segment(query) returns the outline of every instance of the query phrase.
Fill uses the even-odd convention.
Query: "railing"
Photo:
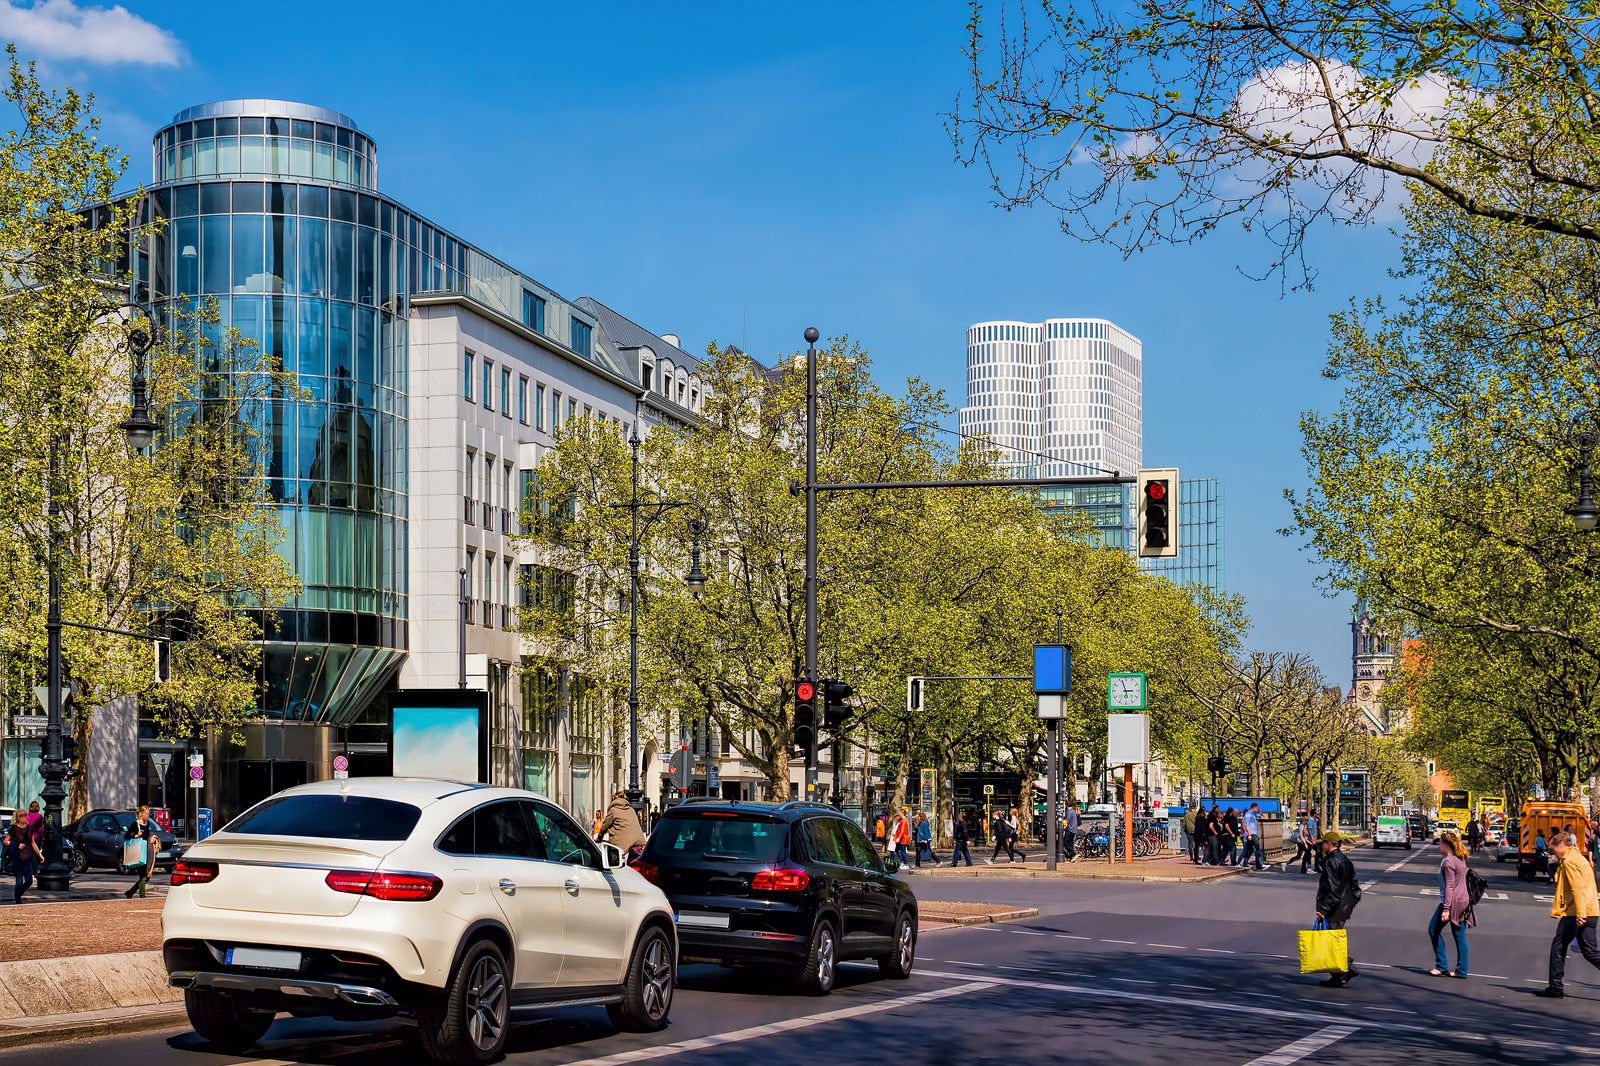
[[[485,530],[492,530],[494,523],[494,508],[489,502],[482,502],[482,525]]]
[[[514,608],[508,605],[503,605],[501,609],[502,615],[502,629],[512,629],[519,623]]]
[[[489,628],[493,628],[493,621],[495,605],[487,600],[481,601],[482,607],[482,626]]]
[[[501,520],[501,534],[512,534],[514,517],[513,513],[510,509],[504,508],[500,508]]]
[[[477,601],[470,599],[463,601],[463,608],[467,624],[474,624],[477,616],[475,606]]]
[[[475,501],[469,496],[464,498],[464,520],[469,525],[475,524]]]

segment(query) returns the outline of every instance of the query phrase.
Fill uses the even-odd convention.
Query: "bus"
[[[1445,789],[1440,791],[1439,798],[1438,821],[1442,830],[1447,828],[1452,829],[1459,835],[1463,833],[1467,824],[1472,818],[1471,796],[1468,790]]]
[[[1503,797],[1485,795],[1477,798],[1476,808],[1478,819],[1483,829],[1485,842],[1491,844],[1498,843],[1506,830],[1507,816]]]

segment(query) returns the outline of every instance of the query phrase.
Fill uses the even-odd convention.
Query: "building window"
[[[494,365],[491,360],[486,359],[482,360],[482,389],[481,402],[485,409],[493,410],[493,373]]]
[[[465,613],[465,620],[469,625],[474,622],[471,600],[471,594],[474,587],[476,555],[475,550],[469,549],[466,555],[465,567],[466,571],[464,592],[465,598],[459,609]]]
[[[511,389],[512,371],[506,367],[501,369],[501,385],[500,400],[501,414],[505,416],[511,416]]]
[[[535,390],[535,407],[534,411],[535,423],[535,428],[541,430],[545,429],[545,395],[546,389],[543,384],[537,384]]]
[[[470,499],[475,498],[474,486],[475,482],[476,452],[469,448],[466,452],[464,495]]]
[[[535,497],[537,486],[534,470],[521,470],[520,475],[520,491],[518,499],[519,517],[519,527],[522,535],[527,536],[534,532],[533,516],[536,504]]]
[[[592,326],[574,317],[570,321],[570,346],[575,352],[586,357],[592,355]]]
[[[463,397],[469,401],[473,399],[473,388],[475,355],[470,351],[464,353],[463,376]]]
[[[559,392],[552,391],[551,414],[551,432],[558,432],[561,424],[560,414],[561,396]]]
[[[522,308],[523,324],[534,331],[543,333],[545,326],[545,311],[546,301],[534,293],[524,290],[522,296]]]
[[[569,400],[567,407],[567,422],[575,421],[577,417],[577,411],[578,405],[576,400]]]
[[[517,415],[520,422],[524,424],[528,423],[527,404],[529,379],[525,377],[519,377],[517,395]]]

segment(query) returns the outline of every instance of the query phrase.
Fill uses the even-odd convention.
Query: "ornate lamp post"
[[[613,508],[630,510],[631,516],[631,532],[629,546],[629,640],[630,672],[628,702],[629,716],[629,784],[626,793],[629,804],[642,814],[644,792],[640,785],[638,661],[638,603],[641,562],[641,543],[653,524],[668,512],[691,507],[698,515],[689,519],[687,526],[691,539],[691,568],[684,580],[688,589],[697,596],[704,589],[707,579],[701,568],[701,538],[707,526],[705,509],[698,504],[687,501],[641,499],[639,480],[640,476],[638,422],[637,416],[629,440],[632,466],[630,498],[628,502],[612,504]]]
[[[1595,418],[1591,415],[1585,415],[1573,436],[1579,450],[1578,482],[1579,486],[1578,498],[1574,505],[1565,510],[1578,530],[1585,532],[1593,531],[1600,526],[1600,510],[1593,497],[1593,475],[1591,465],[1591,454],[1600,437],[1594,428]]]
[[[45,821],[44,844],[45,859],[38,872],[37,882],[40,890],[65,891],[70,887],[71,867],[64,859],[61,826],[62,804],[67,795],[65,784],[70,768],[63,751],[63,670],[61,640],[60,574],[62,553],[60,452],[66,434],[58,434],[51,444],[48,475],[49,483],[48,519],[50,524],[48,569],[46,730],[41,772],[45,783],[41,793]],[[138,450],[150,446],[159,427],[149,415],[144,358],[152,343],[149,333],[137,327],[127,335],[127,347],[134,360],[132,409],[129,418],[120,424],[130,446]]]

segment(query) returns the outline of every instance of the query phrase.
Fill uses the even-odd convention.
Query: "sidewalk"
[[[1080,858],[1072,862],[1060,862],[1055,872],[1048,871],[1042,857],[1021,863],[998,862],[991,865],[980,860],[970,867],[932,866],[926,863],[920,869],[914,866],[902,871],[913,877],[932,877],[1046,878],[1072,880],[1103,880],[1186,883],[1205,883],[1239,875],[1244,870],[1234,867],[1203,867],[1192,864],[1185,855],[1137,858],[1131,863]]]

